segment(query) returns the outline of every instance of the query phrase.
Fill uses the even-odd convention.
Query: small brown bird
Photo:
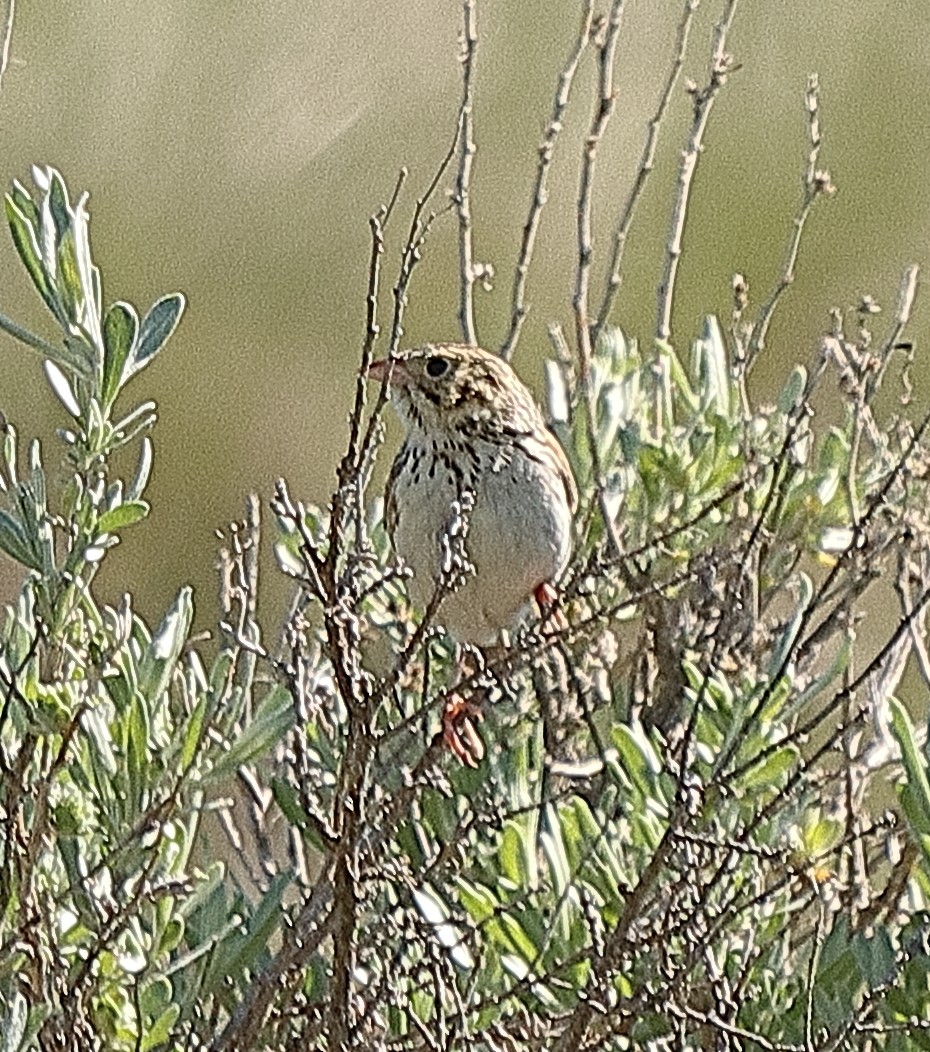
[[[553,584],[567,565],[571,547],[572,518],[577,504],[576,486],[565,453],[547,426],[534,398],[505,361],[476,347],[457,344],[429,344],[371,364],[367,376],[381,382],[390,370],[391,399],[406,426],[406,438],[392,466],[386,490],[386,524],[396,550],[412,571],[411,598],[425,610],[436,592],[457,502],[467,504],[465,550],[475,572],[442,598],[437,617],[459,643],[492,646],[530,610],[534,599],[544,610],[556,598]],[[443,713],[444,740],[462,762],[475,767],[485,751],[473,723],[480,718],[480,708],[454,698]]]
[[[569,462],[528,390],[504,360],[476,347],[451,344],[429,344],[372,364],[367,376],[382,381],[391,363],[391,398],[406,426],[406,438],[392,466],[386,492],[386,523],[395,548],[412,571],[411,596],[423,608],[432,598],[442,565],[443,539],[450,526],[453,502],[472,496],[465,547],[475,572],[457,589],[444,597],[437,618],[458,641],[485,646],[499,642],[501,630],[512,628],[530,608],[534,597],[543,604],[554,597],[551,584],[562,573],[570,556],[572,517],[578,500]]]

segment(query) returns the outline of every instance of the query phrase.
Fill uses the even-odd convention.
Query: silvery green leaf
[[[41,571],[42,567],[42,562],[33,552],[26,533],[15,519],[5,511],[0,508],[0,549],[17,562],[31,569]]]
[[[47,379],[53,391],[68,413],[77,419],[81,418],[81,410],[68,379],[57,365],[47,358],[43,364]]]
[[[50,178],[51,174],[54,170],[49,167],[44,167],[37,165],[32,165],[30,170],[32,175],[33,181],[38,189],[43,192],[47,192],[50,184]]]
[[[7,423],[3,437],[3,457],[10,484],[14,485],[18,482],[17,471],[17,433],[15,427]]]
[[[691,351],[691,375],[698,388],[702,405],[712,406],[719,415],[728,418],[730,413],[730,380],[727,349],[717,318],[713,315],[707,315],[704,320],[704,327],[701,337],[693,341]]]
[[[569,419],[569,396],[563,372],[558,363],[548,359],[545,363],[545,373],[548,411],[550,419],[557,423],[566,423]]]
[[[252,720],[235,739],[228,750],[217,761],[210,775],[211,779],[225,777],[235,772],[239,767],[267,754],[271,747],[280,741],[294,722],[294,704],[289,694],[283,687],[275,686],[270,690],[258,707]]]
[[[807,383],[807,370],[801,365],[796,365],[786,381],[778,398],[777,405],[779,411],[786,416],[795,410],[799,404]]]
[[[107,533],[121,529],[143,520],[149,513],[150,507],[146,501],[128,501],[104,513],[98,521],[97,528],[103,533]]]
[[[142,440],[139,459],[135,474],[126,492],[127,500],[138,500],[144,491],[150,475],[153,458],[153,445],[150,437],[146,436]]]
[[[142,321],[139,328],[138,335],[126,372],[126,380],[145,367],[161,349],[172,334],[177,326],[186,304],[184,296],[178,293],[165,296],[156,302]]]
[[[663,385],[664,419],[668,422],[674,421],[673,392],[683,398],[690,413],[698,413],[700,406],[700,401],[673,346],[666,341],[656,339],[655,344],[657,355],[665,364],[665,374],[670,382]]]
[[[889,703],[891,715],[891,730],[901,750],[903,765],[907,779],[901,791],[902,805],[909,823],[921,842],[926,855],[930,860],[930,765],[918,746],[917,737],[909,714],[903,705],[895,698],[890,698]]]
[[[73,248],[81,297],[82,312],[81,321],[83,327],[88,334],[94,347],[102,354],[104,349],[101,327],[101,305],[99,301],[100,274],[92,262],[89,239],[89,217],[86,209],[87,193],[83,193],[77,201],[72,214]]]
[[[139,688],[148,699],[155,699],[166,689],[186,641],[193,615],[192,588],[183,587],[157,629],[140,663],[138,675]]]
[[[117,302],[108,309],[103,325],[104,358],[103,375],[101,389],[101,401],[108,406],[112,404],[120,388],[127,362],[135,344],[139,326],[138,316],[134,308],[128,303]]]
[[[52,295],[42,262],[40,248],[35,227],[24,212],[8,194],[6,200],[6,213],[14,243],[20,258],[42,299],[50,309],[54,309]]]

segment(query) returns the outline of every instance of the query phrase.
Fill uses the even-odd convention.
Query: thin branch
[[[593,188],[597,153],[614,109],[615,95],[613,80],[615,58],[624,9],[624,0],[613,0],[602,38],[598,43],[598,102],[583,149],[580,182],[577,204],[577,260],[573,303],[578,361],[578,372],[585,412],[585,421],[597,496],[604,524],[614,553],[620,555],[620,544],[606,498],[602,466],[597,440],[596,413],[590,376],[593,343],[589,319],[590,276],[593,254]]]
[[[421,251],[433,223],[439,213],[432,212],[423,217],[424,209],[435,193],[440,181],[452,162],[461,133],[462,112],[460,111],[455,135],[426,190],[417,200],[412,216],[407,241],[403,250],[401,266],[393,291],[394,308],[387,352],[391,355],[396,351],[403,335],[403,317],[407,304],[409,286],[413,271],[421,256]]]
[[[929,411],[918,426],[894,468],[871,498],[861,518],[852,525],[850,544],[839,554],[830,571],[800,611],[794,645],[786,648],[778,667],[770,675],[768,680],[746,715],[746,725],[750,726],[763,710],[791,663],[798,663],[811,647],[812,637],[819,629],[808,631],[816,612],[822,610],[825,598],[843,571],[860,552],[861,541],[872,520],[885,506],[885,498],[906,467],[930,424]],[[846,694],[840,691],[824,712],[818,714],[811,726],[797,729],[778,739],[734,772],[730,772],[726,777],[735,777],[792,739],[799,740],[817,726]],[[908,631],[911,618],[904,618],[879,653],[851,686],[856,691],[879,666],[903,631]],[[727,766],[734,757],[740,742],[735,737],[716,760],[717,772],[712,781],[718,785]],[[926,595],[914,608],[913,617],[917,615],[930,597]]]
[[[0,330],[4,331],[26,345],[35,349],[54,360],[59,360],[62,353],[61,349],[42,338],[31,333],[4,315],[0,314]]]
[[[343,462],[346,472],[356,469],[360,462],[359,439],[363,412],[366,402],[367,383],[366,374],[373,357],[374,347],[380,333],[377,317],[380,285],[381,261],[384,250],[384,232],[407,176],[407,170],[402,168],[397,177],[392,195],[388,203],[382,206],[370,217],[371,245],[368,272],[369,276],[366,300],[366,325],[363,343],[361,364],[356,381],[355,401],[350,423],[350,437],[346,456]],[[371,439],[367,433],[360,449],[366,450]]]
[[[919,284],[919,267],[913,264],[906,269],[901,281],[897,306],[892,329],[879,355],[881,364],[876,374],[867,381],[867,391],[866,398],[868,402],[881,387],[894,351],[898,349],[903,332],[910,319]]]
[[[703,89],[692,88],[693,117],[687,145],[682,157],[679,173],[678,189],[673,209],[663,278],[659,287],[656,332],[656,340],[661,344],[668,344],[671,336],[671,323],[678,269],[682,252],[682,240],[697,164],[703,148],[703,140],[713,105],[733,66],[732,57],[726,51],[727,37],[735,15],[738,0],[726,0],[721,18],[715,27],[709,81]],[[668,383],[668,367],[661,349],[657,347],[655,362],[656,377],[655,400],[655,435],[660,438],[664,430],[663,392]]]
[[[747,1041],[750,1047],[757,1047],[766,1052],[804,1052],[803,1046],[770,1041],[762,1035],[728,1022],[714,1012],[701,1012],[687,1004],[679,1004],[670,1000],[668,1007],[670,1014],[699,1023],[703,1026],[718,1030],[723,1036]]]
[[[828,172],[816,168],[822,143],[819,119],[819,83],[817,74],[811,74],[808,80],[805,100],[808,117],[809,136],[811,147],[804,179],[804,192],[801,205],[793,221],[793,232],[784,266],[778,282],[770,297],[761,308],[750,337],[746,353],[745,370],[747,375],[765,346],[765,339],[775,311],[783,295],[795,280],[795,268],[806,223],[816,201],[824,195],[835,191]]]
[[[821,901],[818,913],[812,949],[809,961],[806,988],[804,1023],[804,1047],[810,1052],[815,1050],[813,1026],[814,1010],[814,995],[816,976],[825,935],[825,918],[826,908]]]
[[[334,919],[333,888],[329,880],[317,884],[292,925],[286,928],[284,933],[285,945],[272,959],[264,970],[255,977],[223,1030],[209,1047],[212,1052],[257,1047],[258,1036],[275,995],[288,974],[308,961],[330,930]]]
[[[392,195],[387,205],[383,205],[369,220],[372,241],[369,265],[369,278],[366,314],[366,331],[363,343],[361,363],[357,379],[356,399],[351,420],[351,435],[345,464],[353,463],[356,476],[360,479],[364,476],[364,465],[369,459],[375,443],[381,411],[387,400],[387,384],[383,383],[360,446],[356,444],[362,411],[366,402],[367,372],[372,360],[375,344],[380,334],[380,326],[377,320],[377,314],[380,284],[381,260],[384,249],[384,231],[389,221],[408,173],[406,168],[402,168],[398,175]]]
[[[510,327],[500,351],[501,358],[511,361],[529,308],[525,302],[525,289],[543,209],[548,201],[547,181],[571,92],[572,84],[582,56],[591,39],[593,0],[584,0],[583,4],[581,25],[568,61],[560,73],[551,115],[540,147],[532,199],[528,216],[524,225],[520,251],[515,270],[511,302],[511,318]]]
[[[622,282],[622,263],[626,242],[635,212],[648,178],[654,167],[660,128],[684,64],[694,14],[701,0],[685,0],[684,9],[678,25],[675,54],[657,110],[648,125],[648,133],[634,183],[624,205],[615,233],[610,269],[596,323],[594,327],[593,343],[604,329]]]
[[[7,0],[7,15],[3,31],[2,44],[0,47],[0,84],[8,66],[11,43],[14,18],[15,0]]]
[[[473,238],[470,198],[471,173],[475,152],[473,106],[473,85],[477,38],[475,14],[475,0],[464,0],[463,7],[464,24],[463,33],[463,90],[459,126],[459,166],[455,194],[455,203],[459,219],[460,294],[459,319],[463,341],[470,345],[477,345],[477,339],[474,315],[474,297],[475,269],[473,255]]]

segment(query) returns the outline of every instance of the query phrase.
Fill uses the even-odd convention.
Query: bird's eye
[[[429,359],[426,365],[426,373],[432,378],[438,378],[444,375],[447,371],[449,367],[449,362],[445,358],[435,357]]]

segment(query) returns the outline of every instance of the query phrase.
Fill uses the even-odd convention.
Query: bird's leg
[[[541,621],[549,624],[558,630],[568,628],[568,621],[564,611],[557,606],[559,594],[555,586],[551,582],[545,581],[537,586],[533,594],[539,608]]]
[[[485,748],[476,726],[484,719],[480,703],[470,698],[465,698],[456,692],[447,697],[442,716],[442,735],[444,744],[466,766],[477,768],[485,753]],[[481,671],[484,662],[479,651],[459,647],[456,681]],[[467,659],[469,657],[476,659],[474,668]]]
[[[544,581],[537,586],[534,592],[534,597],[540,608],[541,615],[546,616],[558,598],[558,593],[552,582]]]

